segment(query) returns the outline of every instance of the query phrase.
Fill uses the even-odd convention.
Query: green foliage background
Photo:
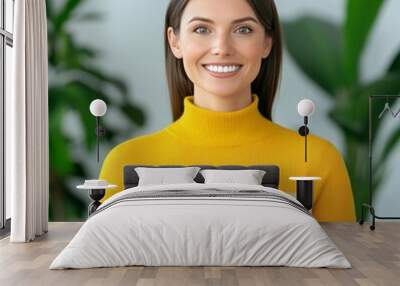
[[[372,81],[365,82],[360,79],[360,61],[367,44],[369,35],[385,1],[381,0],[346,0],[346,15],[344,23],[337,25],[326,20],[313,15],[308,15],[283,24],[286,44],[287,49],[301,70],[333,100],[334,104],[328,115],[342,132],[345,140],[345,158],[352,184],[356,206],[357,216],[360,217],[361,211],[361,203],[368,202],[368,101],[369,95],[396,95],[400,93],[400,50],[387,68],[384,74]],[[373,162],[373,167],[376,171],[373,175],[373,193],[377,192],[384,177],[387,160],[399,140],[400,134],[400,128],[396,128],[387,139],[384,150],[379,154],[374,153]],[[377,138],[376,134],[383,128],[382,123],[378,118],[383,106],[379,104],[374,104],[372,110],[374,144]],[[394,104],[397,100],[389,100],[390,104]]]
[[[129,97],[129,91],[125,82],[106,73],[94,65],[98,54],[93,48],[78,44],[73,34],[69,29],[69,24],[74,21],[99,21],[102,16],[94,12],[83,14],[78,13],[79,7],[87,0],[64,0],[57,7],[53,6],[53,1],[46,0],[48,25],[49,73],[49,107],[50,183],[50,207],[49,211],[50,221],[73,221],[82,220],[87,217],[87,203],[79,197],[75,188],[70,186],[69,182],[72,178],[77,178],[82,181],[88,178],[89,172],[85,167],[83,159],[73,155],[75,146],[72,138],[65,127],[67,114],[72,113],[79,118],[80,126],[73,126],[83,130],[85,152],[94,152],[96,140],[95,131],[95,118],[90,114],[89,107],[91,101],[97,98],[104,100],[108,106],[108,110],[114,110],[121,116],[131,122],[130,127],[124,130],[118,130],[120,134],[132,136],[135,127],[143,126],[145,122],[145,115],[139,107],[132,103]],[[106,145],[116,144],[115,140],[118,134],[103,120],[102,125],[106,130],[106,135],[101,140]],[[116,92],[104,92],[111,89]],[[93,155],[93,164],[97,163]]]

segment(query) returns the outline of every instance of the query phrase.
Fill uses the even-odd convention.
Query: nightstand
[[[313,199],[313,182],[316,180],[321,180],[321,177],[289,177],[290,180],[295,181],[296,181],[296,199],[304,205],[304,206],[307,210],[311,210],[312,209]]]
[[[77,186],[78,189],[84,189],[89,190],[89,196],[93,201],[88,207],[88,214],[89,216],[101,205],[100,200],[104,197],[105,193],[105,190],[109,188],[114,188],[118,186],[116,185],[111,185],[106,182],[108,181],[102,180],[85,180],[85,184]]]

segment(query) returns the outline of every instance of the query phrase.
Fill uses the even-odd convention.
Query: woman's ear
[[[272,49],[273,44],[272,37],[268,35],[265,36],[264,45],[264,51],[263,58],[267,58],[269,55]]]
[[[168,27],[167,31],[168,41],[171,49],[175,57],[179,59],[182,58],[182,55],[179,43],[179,38],[175,33],[172,27]]]

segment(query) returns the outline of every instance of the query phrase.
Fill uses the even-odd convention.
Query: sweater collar
[[[251,104],[239,110],[226,112],[214,111],[200,107],[194,104],[194,96],[186,96],[184,99],[184,111],[180,118],[168,127],[168,130],[173,133],[181,139],[193,145],[211,146],[237,146],[259,140],[265,135],[266,127],[272,127],[272,122],[267,119],[259,112],[258,107],[259,99],[256,94],[252,94],[253,99]]]

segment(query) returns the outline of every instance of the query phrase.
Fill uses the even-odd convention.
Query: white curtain
[[[11,96],[6,99],[6,187],[11,189],[11,231],[10,242],[27,242],[32,240],[46,232],[48,228],[48,183],[49,179],[48,170],[48,79],[47,52],[47,30],[45,0],[17,0],[15,4],[13,61],[12,90]]]

